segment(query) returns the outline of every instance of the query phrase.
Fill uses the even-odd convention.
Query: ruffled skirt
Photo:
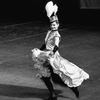
[[[81,85],[83,81],[89,78],[89,74],[87,73],[82,69],[77,66],[71,62],[70,62],[62,57],[60,55],[58,51],[57,51],[54,56],[49,58],[49,61],[53,68],[54,72],[55,73],[59,74],[59,75],[64,82],[66,84],[70,87],[76,87]]]

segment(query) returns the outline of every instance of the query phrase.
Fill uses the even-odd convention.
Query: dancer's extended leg
[[[78,87],[68,87],[75,93],[76,97],[79,97],[79,92]]]
[[[43,77],[41,78],[47,87],[50,92],[50,97],[46,100],[52,100],[50,99],[54,100],[58,100],[57,99],[53,86],[51,80],[50,82],[50,77]]]

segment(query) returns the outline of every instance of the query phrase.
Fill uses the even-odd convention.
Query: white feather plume
[[[46,4],[45,9],[47,13],[47,17],[48,15],[49,19],[54,12],[55,16],[58,10],[58,7],[55,3],[55,6],[52,1],[50,1]]]

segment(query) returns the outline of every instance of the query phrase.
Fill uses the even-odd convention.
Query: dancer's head
[[[45,8],[47,13],[47,17],[49,18],[51,25],[51,29],[53,30],[57,30],[59,26],[58,18],[56,14],[58,10],[58,6],[56,4],[54,5],[52,1],[50,1],[46,4]]]
[[[53,21],[55,22],[51,22],[51,27],[50,25],[51,29],[52,30],[58,30],[59,24],[59,22],[57,21]]]

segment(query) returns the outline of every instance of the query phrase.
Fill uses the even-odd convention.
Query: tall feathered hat
[[[52,1],[50,1],[46,4],[45,9],[47,13],[47,17],[49,18],[50,22],[54,22],[54,21],[58,20],[58,18],[56,14],[58,10],[58,6],[56,4],[54,5]]]

